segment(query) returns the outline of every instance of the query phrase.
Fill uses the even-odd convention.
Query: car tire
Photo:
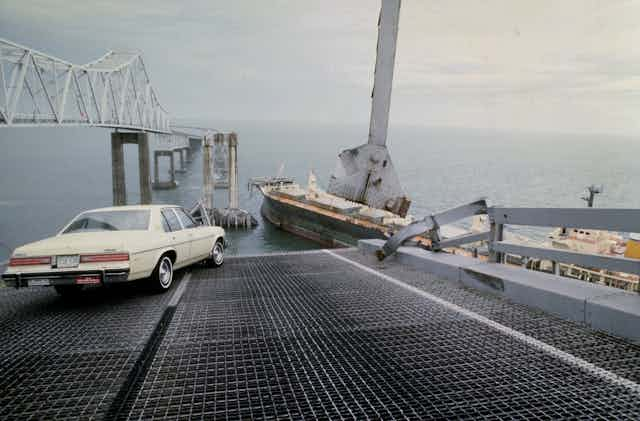
[[[81,294],[83,289],[81,285],[55,285],[54,288],[57,293],[63,297],[68,298],[72,298],[77,297]]]
[[[154,289],[160,292],[165,292],[169,290],[172,284],[173,276],[173,263],[171,259],[168,255],[163,255],[158,262],[152,274],[151,279]]]
[[[210,267],[219,267],[223,265],[224,261],[224,243],[222,239],[217,239],[212,248],[210,253],[210,257],[208,259],[208,263]]]

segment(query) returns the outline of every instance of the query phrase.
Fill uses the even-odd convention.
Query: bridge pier
[[[207,209],[213,209],[214,178],[213,175],[213,159],[214,139],[209,136],[205,136],[202,141],[203,155],[203,194],[204,204]]]
[[[237,134],[233,132],[229,134],[228,147],[229,173],[229,208],[235,209],[239,208],[238,176],[237,159],[237,145],[238,147]]]
[[[154,153],[154,177],[153,188],[159,190],[164,190],[173,189],[177,187],[177,183],[175,180],[174,155],[174,150],[155,150]],[[170,172],[169,170],[170,177],[169,181],[160,181],[158,159],[162,156],[168,156],[170,160]]]
[[[179,168],[174,172],[181,173],[186,173],[185,157],[184,148],[176,148],[172,151],[178,154],[179,166]]]
[[[148,133],[120,132],[112,132],[111,137],[112,165],[112,176],[113,206],[121,206],[127,204],[125,175],[124,156],[123,144],[136,144],[138,148],[139,181],[140,185],[140,204],[150,204],[152,200],[150,177]]]
[[[185,153],[185,160],[187,163],[191,163],[192,162],[191,147],[192,146],[187,146],[183,148],[183,149]]]

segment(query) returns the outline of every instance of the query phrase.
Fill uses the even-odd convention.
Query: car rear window
[[[175,211],[181,221],[184,228],[192,228],[197,226],[197,225],[193,220],[183,209],[179,208],[174,208]]]
[[[86,212],[77,217],[65,230],[63,234],[76,232],[91,231],[117,231],[140,230],[147,230],[149,225],[149,218],[150,212],[147,210],[127,210],[125,211],[96,211]]]
[[[177,217],[173,211],[171,209],[167,208],[162,210],[162,214],[166,220],[166,221],[169,226],[171,231],[178,231],[182,229]]]

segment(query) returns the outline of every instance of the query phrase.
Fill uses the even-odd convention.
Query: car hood
[[[144,243],[148,241],[150,232],[146,231],[97,231],[93,232],[86,232],[65,234],[48,238],[19,247],[14,252],[14,256],[30,256],[56,254],[63,254],[98,253],[122,251],[134,252],[140,248]]]

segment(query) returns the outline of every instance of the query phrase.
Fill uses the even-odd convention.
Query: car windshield
[[[83,213],[79,216],[64,230],[63,234],[85,231],[114,231],[137,230],[147,230],[149,223],[149,210],[128,210],[126,211],[95,211]]]

